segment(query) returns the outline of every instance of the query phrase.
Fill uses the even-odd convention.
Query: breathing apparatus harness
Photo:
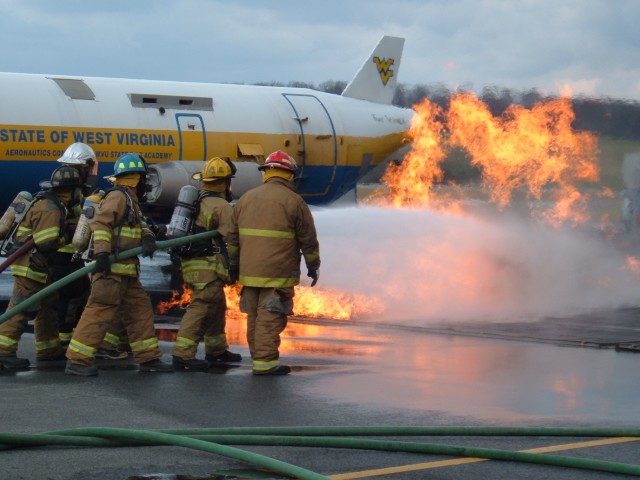
[[[116,186],[106,191],[102,199],[103,202],[108,194],[114,191],[120,191],[126,196],[126,209],[121,219],[116,226],[112,229],[116,233],[114,253],[117,254],[120,252],[120,246],[121,230],[125,223],[132,224],[137,220],[141,220],[135,211],[133,204],[133,200],[125,187]],[[87,249],[82,255],[82,259],[89,261],[93,260],[94,252],[94,235],[92,232]]]
[[[18,242],[15,238],[20,225],[33,205],[40,200],[45,199],[53,203],[60,211],[59,231],[61,236],[66,232],[66,219],[69,211],[65,203],[61,200],[51,191],[39,191],[33,198],[33,199],[21,213],[20,215],[15,217],[14,221],[9,233],[0,245],[0,253],[3,255],[10,255],[22,246],[25,242]]]

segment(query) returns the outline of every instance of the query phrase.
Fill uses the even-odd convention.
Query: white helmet
[[[81,142],[71,144],[57,161],[64,164],[76,166],[82,166],[87,167],[88,174],[93,175],[97,175],[98,171],[98,162],[95,153],[91,147]]]
[[[57,161],[62,163],[76,165],[92,165],[97,162],[96,156],[92,148],[83,143],[78,142],[72,144],[66,149],[64,153]]]

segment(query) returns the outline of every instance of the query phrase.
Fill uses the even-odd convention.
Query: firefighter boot
[[[229,352],[231,351],[227,350],[219,355],[212,355],[208,354],[205,356],[205,360],[213,364],[218,363],[236,363],[241,362],[242,358],[240,354]]]
[[[186,371],[207,371],[209,367],[209,362],[206,360],[202,360],[194,358],[192,359],[183,359],[177,356],[173,356],[172,363],[175,370]]]
[[[287,365],[278,365],[278,366],[271,368],[267,370],[253,370],[253,376],[261,376],[284,375],[288,375],[291,371],[291,367]]]
[[[141,363],[139,365],[139,372],[148,372],[169,373],[174,371],[173,365],[165,362],[159,359],[155,359],[150,361]]]
[[[64,373],[69,375],[84,376],[98,376],[98,369],[93,365],[85,365],[72,363],[69,359],[66,364],[65,372]]]
[[[95,354],[95,358],[100,359],[115,360],[119,360],[128,358],[128,353],[117,349],[103,348],[99,348]]]
[[[61,346],[54,354],[47,357],[37,358],[37,365],[45,365],[53,363],[62,361],[66,361],[66,347]]]
[[[0,363],[4,368],[11,369],[27,369],[30,365],[30,361],[27,359],[18,357],[14,354],[15,355],[0,356]]]

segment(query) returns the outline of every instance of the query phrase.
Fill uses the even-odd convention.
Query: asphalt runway
[[[285,331],[281,350],[283,362],[294,366],[291,376],[263,378],[252,376],[241,320],[232,320],[227,328],[231,345],[245,357],[240,366],[215,367],[206,373],[143,374],[131,359],[99,362],[100,374],[96,379],[64,376],[62,362],[56,365],[36,365],[32,334],[25,334],[18,353],[31,359],[34,365],[28,372],[0,371],[3,396],[2,433],[38,433],[70,428],[105,427],[143,430],[236,427],[333,427],[414,426],[537,427],[593,429],[597,428],[640,429],[640,371],[637,367],[640,356],[610,347],[559,345],[550,342],[495,338],[491,335],[433,329],[332,321],[292,321]],[[1,451],[2,479],[99,480],[225,478],[284,478],[237,459],[175,446],[97,447],[42,447]],[[391,452],[315,447],[269,446],[236,446],[337,479],[360,478],[420,479],[527,478],[581,479],[620,478],[619,474],[508,461],[482,461],[441,454]],[[544,448],[548,454],[637,465],[640,451],[636,438],[528,435],[524,436],[482,435],[391,436],[357,437],[521,451]],[[164,341],[160,343],[168,361],[173,342]],[[160,332],[167,337],[173,327],[165,324]]]
[[[262,378],[252,376],[242,317],[229,319],[227,333],[232,349],[244,355],[241,365],[214,366],[206,373],[141,374],[132,360],[98,361],[100,375],[94,379],[64,376],[64,363],[37,365],[32,334],[24,334],[18,353],[33,361],[29,371],[0,370],[3,399],[0,434],[32,434],[87,427],[124,429],[125,433],[194,429],[289,427],[308,435],[335,427],[347,428],[339,437],[385,441],[385,448],[406,449],[393,441],[412,442],[413,452],[313,446],[284,446],[281,434],[267,434],[264,445],[234,445],[243,452],[261,454],[336,480],[356,478],[443,479],[509,478],[599,479],[620,478],[622,471],[640,474],[640,401],[640,346],[640,310],[630,307],[522,322],[465,321],[392,324],[388,320],[346,321],[292,318],[283,336],[282,359],[294,369],[290,376]],[[96,480],[166,480],[286,478],[249,460],[177,446],[125,446],[120,439],[117,447],[44,446],[0,451],[1,479]],[[528,462],[479,459],[478,448],[501,452],[533,452],[548,455],[573,467],[549,466]],[[155,301],[169,298],[168,277],[157,269],[164,257],[151,261],[143,259],[143,282]],[[156,325],[165,359],[169,360],[179,316],[158,316]],[[10,291],[11,276],[0,274],[0,300],[6,300]],[[362,430],[380,426],[393,427],[393,434],[364,436]],[[442,427],[445,433],[418,435],[408,427]],[[573,462],[583,462],[608,471],[578,469]],[[452,434],[452,427],[473,427],[477,430]],[[491,429],[528,429],[521,435]],[[569,427],[576,429],[569,435],[556,435]]]

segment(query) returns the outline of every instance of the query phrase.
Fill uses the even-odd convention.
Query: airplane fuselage
[[[276,150],[284,150],[296,159],[300,167],[297,189],[309,204],[321,204],[331,202],[355,186],[357,180],[375,166],[388,159],[401,145],[413,114],[412,110],[307,89],[223,84],[190,83],[87,77],[69,77],[28,74],[0,73],[0,97],[3,105],[0,111],[0,158],[1,172],[0,207],[6,206],[18,190],[37,191],[39,181],[49,178],[65,148],[73,142],[84,142],[93,148],[100,163],[100,175],[111,175],[114,161],[123,153],[134,152],[142,154],[150,165],[176,161],[204,161],[214,156],[227,157],[233,161],[261,163],[266,155]]]

